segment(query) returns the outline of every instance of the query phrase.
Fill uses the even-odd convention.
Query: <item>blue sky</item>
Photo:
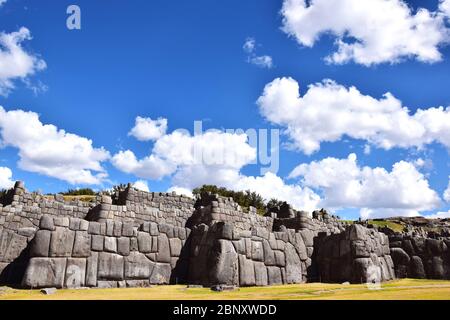
[[[300,41],[306,34],[283,31],[283,16],[280,12],[284,1],[165,1],[96,1],[7,0],[0,8],[0,32],[10,34],[25,26],[33,37],[20,43],[24,52],[46,62],[46,68],[22,76],[10,77],[14,87],[6,94],[0,95],[0,104],[6,112],[17,109],[38,114],[40,122],[92,140],[93,148],[102,147],[113,157],[121,151],[131,150],[138,160],[150,155],[155,141],[141,141],[128,134],[133,127],[137,116],[154,119],[165,118],[168,122],[167,136],[177,128],[186,128],[192,132],[194,120],[203,120],[203,128],[277,128],[284,130],[296,121],[277,122],[262,111],[256,101],[262,96],[266,85],[278,78],[291,79],[299,84],[302,97],[310,85],[329,79],[346,88],[353,86],[363,95],[379,100],[388,91],[413,115],[417,110],[450,105],[450,48],[445,39],[429,46],[437,48],[441,55],[439,61],[424,57],[426,48],[417,54],[394,57],[368,65],[354,59],[344,63],[327,63],[324,59],[336,50],[335,42],[338,37],[332,32],[318,32],[314,43],[310,48]],[[342,217],[357,218],[361,210],[369,209],[373,216],[390,214],[433,214],[450,210],[444,194],[449,184],[450,166],[448,146],[441,141],[431,141],[420,146],[395,146],[387,151],[369,139],[357,139],[344,135],[333,142],[321,141],[320,149],[310,154],[299,148],[293,149],[281,148],[279,169],[276,174],[293,194],[311,189],[321,200],[321,204],[334,208]],[[408,202],[410,193],[422,194],[424,189],[405,187],[402,203],[388,203],[382,208],[372,207],[375,200],[366,203],[362,200],[337,205],[333,199],[339,190],[331,190],[328,182],[304,178],[312,167],[304,168],[300,176],[287,178],[294,168],[302,164],[320,163],[327,158],[346,160],[352,152],[356,155],[358,168],[383,168],[390,173],[394,164],[404,161],[412,164],[422,160],[415,168],[423,177],[413,180],[419,183],[428,182],[426,190],[436,192],[425,199],[430,205],[422,207]],[[180,168],[168,175],[152,179],[109,159],[100,161],[106,176],[100,184],[74,183],[53,177],[47,169],[30,170],[30,166],[20,165],[20,159],[26,151],[10,141],[0,151],[0,166],[12,170],[12,180],[25,180],[28,189],[54,192],[77,187],[109,188],[114,183],[145,180],[152,191],[165,191],[172,187],[189,188],[177,174],[187,179],[192,168],[176,163]],[[81,7],[81,30],[69,30],[66,26],[66,9],[71,3]],[[230,166],[227,174],[239,174],[248,178],[260,176],[259,165]],[[413,16],[420,7],[436,13],[439,5],[437,1],[408,1]],[[236,184],[243,188],[267,183],[264,190],[256,189],[265,195],[271,190],[269,180],[261,181],[247,179]],[[253,64],[248,57],[271,56],[273,65],[269,67]],[[205,173],[204,183],[220,181],[216,168],[201,169]],[[253,38],[255,46],[251,53],[244,51],[243,44]],[[370,184],[369,177],[360,175],[354,178],[362,184]],[[283,143],[292,142],[292,137],[286,134],[281,137]],[[373,193],[389,193],[391,186]],[[233,188],[233,182],[227,178],[224,183]],[[364,151],[366,145],[371,145],[369,153]],[[29,87],[42,88],[36,93]],[[275,197],[284,193],[274,190]],[[296,204],[301,205],[303,192]],[[302,190],[293,189],[298,184]],[[340,187],[333,181],[334,188]]]

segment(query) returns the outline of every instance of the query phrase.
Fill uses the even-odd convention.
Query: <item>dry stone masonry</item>
[[[421,239],[402,234],[386,234],[359,224],[347,224],[323,210],[313,212],[297,211],[285,204],[264,216],[257,215],[255,207],[244,211],[233,199],[210,194],[195,199],[170,193],[150,193],[137,190],[128,185],[111,196],[98,196],[90,202],[66,201],[62,195],[48,196],[26,192],[23,182],[17,182],[15,186],[0,198],[0,283],[28,288],[133,287],[180,283],[207,286],[260,286],[301,283],[314,281],[359,283],[370,281],[386,281],[402,276],[448,278],[449,242],[443,239]]]

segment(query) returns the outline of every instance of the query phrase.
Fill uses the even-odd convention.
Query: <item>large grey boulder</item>
[[[265,265],[269,266],[273,266],[276,265],[275,256],[275,254],[268,241],[264,239],[263,243],[264,257],[264,261]]]
[[[91,253],[91,236],[85,231],[76,231],[72,256],[75,257],[89,257]]]
[[[125,279],[149,279],[152,272],[155,264],[148,259],[144,254],[134,251],[129,254],[129,256],[125,257]]]
[[[124,258],[117,254],[111,253],[101,252],[99,253],[98,270],[98,280],[114,280],[118,281],[124,279]]]
[[[297,283],[301,283],[302,281],[302,276],[301,261],[293,245],[289,243],[286,246],[286,283],[290,284]]]
[[[264,263],[262,262],[256,262],[254,263],[255,273],[255,282],[256,286],[267,286],[269,282],[268,281],[268,276],[267,269]]]
[[[231,241],[223,240],[216,240],[212,249],[208,260],[209,278],[211,284],[215,284],[238,285],[238,255],[233,246]]]
[[[117,239],[117,249],[119,254],[123,256],[128,256],[130,253],[130,238],[126,237],[121,237]]]
[[[44,288],[51,287],[62,288],[64,283],[66,266],[66,258],[43,258],[37,257],[30,260],[23,279],[22,286],[29,288]]]
[[[98,252],[92,252],[91,256],[87,259],[86,276],[85,285],[89,287],[96,287],[97,285],[98,264],[98,256],[99,256]]]
[[[279,285],[283,284],[283,282],[280,268],[275,266],[269,266],[267,267],[268,277],[268,284],[271,285]]]
[[[153,269],[149,280],[151,285],[152,284],[162,285],[165,284],[170,284],[171,272],[172,270],[170,264],[156,263]]]
[[[406,252],[401,248],[391,248],[390,253],[395,265],[397,266],[400,265],[408,266],[409,264],[410,258]]]
[[[57,227],[52,233],[50,244],[50,251],[49,255],[52,257],[69,257],[72,255],[73,243],[74,245],[75,232],[67,228],[63,227]]]
[[[66,267],[65,280],[64,285],[68,288],[79,288],[85,286],[86,268],[86,258],[68,258],[67,261]]]
[[[165,263],[171,263],[170,248],[168,237],[164,234],[160,234],[158,237],[158,252],[156,258],[158,262]]]
[[[31,257],[48,257],[49,253],[51,235],[51,231],[47,230],[38,230],[33,240],[31,241],[30,254]]]
[[[410,262],[409,269],[409,273],[410,277],[420,279],[425,279],[426,277],[425,269],[423,263],[422,259],[418,256],[412,256]]]
[[[20,256],[22,252],[26,249],[28,243],[27,241],[27,237],[14,233],[12,233],[9,242],[5,243],[6,245],[6,250],[4,249],[3,261],[6,262],[13,262],[16,258]]]
[[[239,278],[240,286],[253,286],[256,284],[255,275],[255,270],[254,265],[252,260],[248,259],[244,256],[243,255],[239,255]]]
[[[152,238],[149,233],[145,232],[138,232],[138,236],[137,238],[139,251],[143,253],[148,253],[152,252]]]
[[[47,230],[51,231],[55,230],[54,222],[52,217],[48,215],[43,215],[40,220],[39,227],[42,230]]]

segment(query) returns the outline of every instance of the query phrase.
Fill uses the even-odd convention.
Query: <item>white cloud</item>
[[[424,216],[429,219],[446,219],[450,218],[450,210],[446,212],[438,212],[435,214],[429,215]]]
[[[450,202],[450,176],[449,178],[449,183],[447,188],[444,193],[443,197],[445,201]]]
[[[439,6],[440,11],[448,18],[450,18],[450,0],[441,0],[441,2]]]
[[[143,180],[137,180],[133,185],[133,187],[139,190],[147,192],[151,192],[150,191],[147,181]]]
[[[298,0],[284,0],[281,12],[283,19],[283,31],[296,39],[299,44],[312,48],[322,35],[331,34],[336,38],[337,51],[325,58],[329,62],[339,64],[346,63],[350,61],[365,65],[369,65],[387,62],[395,63],[405,58],[413,58],[425,62],[433,62],[440,61],[442,56],[438,49],[449,41],[449,32],[445,25],[443,13],[439,11],[431,12],[421,7],[415,12],[402,0],[316,0],[312,1]],[[441,10],[448,10],[448,0],[441,4]]]
[[[247,38],[243,46],[243,50],[248,53],[253,53],[256,45],[256,42],[254,38]]]
[[[273,66],[273,60],[271,56],[267,55],[257,55],[256,52],[257,46],[258,46],[255,39],[251,37],[247,38],[243,46],[243,48],[244,52],[248,54],[247,59],[248,63],[250,63],[262,68],[266,68],[271,69]]]
[[[245,191],[246,190],[251,190],[258,193],[268,201],[273,198],[290,203],[295,209],[302,210],[312,211],[318,208],[319,204],[321,201],[320,197],[313,191],[307,187],[303,188],[299,185],[291,184],[286,184],[281,178],[270,172],[261,177],[245,176],[240,177],[231,187],[237,190]]]
[[[128,173],[133,174],[138,177],[148,179],[160,179],[165,176],[172,174],[176,168],[176,167],[162,159],[154,155],[150,155],[142,159],[137,159],[134,153],[129,150],[121,151],[114,155],[111,160],[112,164],[117,168],[122,171]]]
[[[21,110],[6,111],[0,105],[0,145],[18,148],[20,159],[18,164],[21,169],[42,174],[75,184],[99,184],[105,179],[107,175],[101,163],[109,158],[109,153],[102,148],[93,148],[91,140],[62,130],[51,124],[43,124],[39,119],[39,115],[33,112],[28,112]]]
[[[331,80],[326,80],[309,86],[307,91],[301,98],[299,90],[299,84],[293,78],[277,78],[265,86],[264,90],[257,103],[263,116],[271,122],[286,127],[285,133],[292,139],[292,147],[300,150],[307,154],[311,154],[319,150],[321,142],[334,142],[340,140],[346,135],[355,139],[362,139],[378,147],[388,150],[394,147],[408,148],[413,147],[422,147],[433,142],[438,142],[450,148],[450,107],[440,108],[419,109],[411,116],[407,107],[403,107],[401,101],[388,92],[378,99],[363,94],[355,87],[347,88]]]
[[[174,192],[179,195],[184,195],[188,197],[194,198],[194,196],[191,190],[186,188],[176,187],[170,187],[167,192]]]
[[[169,191],[174,191],[179,194],[192,195],[191,190],[204,184],[213,184],[235,190],[251,190],[259,193],[268,200],[274,197],[292,203],[297,209],[316,209],[315,205],[320,201],[320,197],[308,188],[302,188],[297,185],[288,185],[280,178],[270,172],[261,177],[254,177],[242,175],[241,171],[243,167],[254,162],[256,158],[256,149],[249,145],[247,134],[228,133],[219,131],[209,131],[193,136],[186,132],[175,131],[169,134],[165,134],[155,141],[152,153],[143,159],[137,159],[134,153],[129,150],[120,152],[113,156],[112,161],[113,165],[122,171],[135,175],[140,178],[151,179],[160,179],[164,177],[170,177],[172,186]]]
[[[318,162],[314,161],[308,164],[301,164],[291,172],[290,178],[301,178],[301,185],[322,191],[323,197],[322,206],[328,208],[361,208],[361,216],[417,215],[419,211],[435,209],[442,203],[436,192],[430,188],[429,184],[423,174],[418,171],[414,164],[404,161],[396,162],[390,172],[383,168],[358,167],[356,154],[350,154],[347,159],[326,158]]]
[[[12,179],[12,172],[9,168],[5,167],[0,167],[0,190],[3,189],[9,189],[13,187],[14,186],[14,182]]]
[[[259,56],[249,57],[249,62],[255,65],[263,68],[267,68],[269,69],[273,67],[273,62],[272,57],[271,57],[267,55],[262,55],[264,56]]]
[[[45,61],[30,53],[25,51],[21,45],[23,41],[31,39],[31,33],[27,28],[21,27],[18,32],[6,33],[0,33],[0,95],[6,96],[14,87],[14,80],[20,79],[26,81],[28,77],[46,68],[46,64]]]
[[[155,140],[159,138],[165,134],[167,130],[167,119],[161,118],[156,119],[158,120],[153,120],[150,118],[145,118],[138,116],[135,121],[135,126],[131,130],[128,135],[133,136],[140,141],[150,141]]]
[[[371,146],[367,144],[364,146],[364,151],[363,151],[365,155],[370,155],[371,151]]]
[[[183,187],[198,187],[197,182],[202,180],[204,176],[212,177],[219,184],[235,176],[237,171],[254,160],[257,152],[247,142],[247,136],[243,134],[235,134],[212,131],[193,136],[186,132],[179,130],[163,136],[156,140],[151,154],[143,159],[137,159],[133,152],[129,150],[120,152],[113,156],[112,163],[119,169],[125,172],[134,174],[141,178],[159,179],[174,174],[174,179]]]

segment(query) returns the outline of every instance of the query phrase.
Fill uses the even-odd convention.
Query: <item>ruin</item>
[[[312,212],[296,211],[287,205],[266,216],[259,216],[251,206],[248,213],[231,199],[208,193],[196,199],[169,193],[151,193],[140,191],[129,185],[111,196],[99,195],[91,202],[65,201],[63,195],[47,196],[26,192],[23,182],[18,182],[0,200],[0,283],[27,288],[120,287],[135,287],[165,284],[252,286],[301,283],[314,281],[363,283],[369,281],[385,281],[405,276],[405,270],[413,270],[406,274],[410,277],[450,278],[448,239],[427,240],[426,235],[387,234],[369,226],[344,222],[322,210]],[[418,244],[422,238],[424,246]]]

